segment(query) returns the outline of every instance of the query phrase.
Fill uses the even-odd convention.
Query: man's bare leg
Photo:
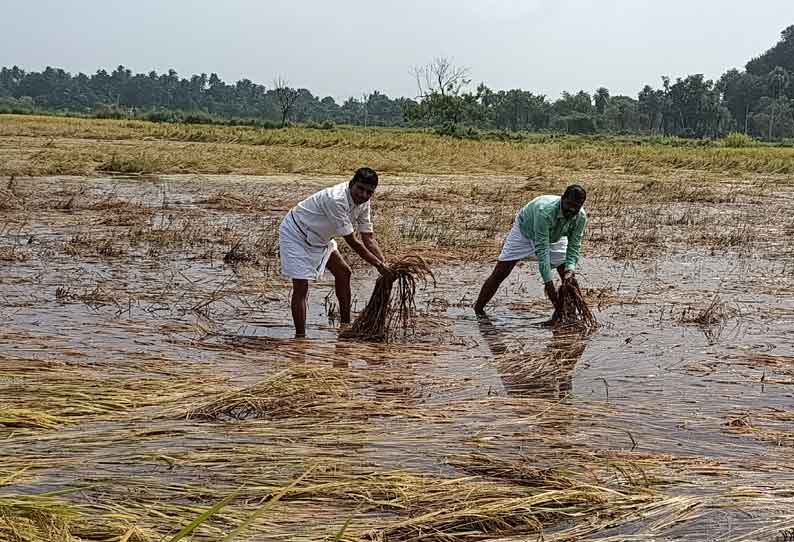
[[[484,308],[493,297],[501,284],[510,274],[515,266],[518,262],[518,260],[512,261],[498,261],[495,266],[491,274],[486,280],[482,286],[477,300],[474,306],[475,313],[479,315],[485,315]]]
[[[352,270],[338,251],[334,251],[329,258],[326,268],[331,272],[334,277],[335,283],[335,292],[339,303],[340,319],[340,324],[349,324],[351,320],[351,287],[350,283]]]
[[[308,280],[304,279],[293,279],[293,287],[291,299],[291,309],[295,330],[295,338],[304,338],[306,334],[305,329],[307,308],[308,284]]]

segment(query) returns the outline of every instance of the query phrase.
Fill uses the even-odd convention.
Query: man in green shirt
[[[474,307],[476,313],[480,315],[484,314],[484,307],[493,297],[501,284],[510,274],[519,261],[527,259],[537,259],[539,263],[539,271],[545,286],[545,292],[550,301],[556,306],[557,294],[553,281],[553,265],[563,281],[572,276],[580,256],[582,238],[587,221],[587,217],[583,207],[586,197],[586,191],[582,186],[574,184],[567,187],[562,196],[545,195],[535,198],[519,211],[504,244],[496,265],[494,269],[483,285]]]

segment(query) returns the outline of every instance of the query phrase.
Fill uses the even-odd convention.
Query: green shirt
[[[539,270],[544,282],[552,281],[552,272],[549,253],[549,245],[559,241],[564,235],[568,240],[565,262],[565,269],[574,270],[579,259],[583,234],[587,221],[587,217],[583,208],[578,214],[570,219],[564,217],[561,210],[561,196],[547,195],[537,197],[527,204],[519,213],[518,220],[520,231],[526,238],[533,241],[535,246],[535,254],[539,262]]]

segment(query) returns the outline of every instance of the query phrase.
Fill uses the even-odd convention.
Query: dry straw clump
[[[0,188],[0,210],[13,210],[18,209],[22,206],[15,194],[10,190]]]
[[[728,431],[748,435],[760,441],[770,443],[778,447],[794,447],[794,433],[791,429],[791,424],[794,420],[794,412],[781,409],[764,409],[752,414],[747,412],[733,414],[723,425]]]
[[[352,393],[343,380],[332,368],[293,367],[279,372],[262,382],[251,387],[226,393],[208,403],[188,411],[187,419],[195,418],[214,420],[241,420],[255,418],[282,418],[322,414],[324,410],[342,406],[352,398]]]
[[[695,324],[703,326],[710,326],[723,324],[729,319],[736,315],[736,309],[721,301],[716,295],[708,306],[700,310],[689,308],[685,309],[681,316],[681,322]]]
[[[509,464],[497,464],[491,473],[486,462],[481,462],[482,475],[448,478],[396,470],[371,470],[359,467],[351,471],[337,465],[325,470],[312,468],[287,486],[284,481],[256,478],[243,492],[217,488],[148,484],[150,502],[100,502],[77,505],[61,499],[59,492],[30,496],[7,494],[0,497],[0,539],[39,542],[71,542],[81,540],[141,542],[178,539],[191,534],[197,539],[231,540],[233,536],[244,535],[241,539],[328,540],[315,525],[309,539],[303,537],[295,522],[310,522],[322,508],[345,511],[349,521],[336,535],[335,540],[391,542],[471,542],[505,536],[565,536],[566,541],[641,518],[665,516],[669,520],[691,507],[691,502],[643,488],[588,484],[572,473],[524,470],[518,480],[501,480],[500,468],[509,468]],[[171,502],[174,489],[181,489],[190,500],[202,498],[202,506]],[[228,495],[209,509],[204,504],[207,498],[218,499],[222,493]],[[178,525],[185,525],[176,536],[172,534]],[[156,529],[157,535],[144,527]]]
[[[0,428],[19,429],[19,428],[32,429],[54,429],[67,421],[62,418],[51,415],[47,413],[25,408],[16,408],[0,405]]]
[[[702,309],[698,309],[693,307],[688,307],[683,310],[679,318],[680,323],[697,325],[704,333],[710,342],[716,342],[719,338],[724,330],[729,320],[739,315],[739,310],[735,307],[723,302],[717,294],[712,300],[709,305]]]
[[[224,254],[223,259],[224,263],[231,266],[235,269],[242,265],[248,265],[252,266],[261,265],[266,265],[268,259],[275,259],[278,255],[278,228],[276,224],[274,227],[270,228],[254,239],[250,240],[246,237],[240,237],[232,243],[228,251]]]
[[[450,464],[468,473],[513,483],[518,485],[547,487],[551,489],[570,489],[576,486],[570,474],[558,469],[546,468],[540,468],[533,466],[530,460],[522,458],[518,460],[505,459],[494,455],[475,452],[454,457],[449,460]]]
[[[419,256],[409,256],[390,265],[391,275],[378,277],[370,298],[366,306],[353,323],[349,331],[342,335],[346,337],[374,341],[390,341],[400,332],[404,335],[415,330],[415,300],[417,281],[426,281],[430,277],[435,282],[435,277],[424,259]]]
[[[104,238],[100,237],[95,237],[90,234],[76,234],[64,243],[64,253],[70,256],[77,257],[86,257],[90,256],[107,257],[116,257],[124,255],[125,251],[122,247],[116,245],[113,238],[109,237]]]
[[[109,198],[98,202],[90,206],[91,210],[103,212],[96,221],[96,225],[113,226],[138,226],[146,224],[154,217],[155,211],[152,207],[148,207],[141,203],[131,202]]]
[[[211,381],[205,378],[202,391],[196,390],[194,380],[179,381],[156,378],[118,378],[96,379],[89,373],[70,373],[68,366],[50,374],[21,377],[7,383],[0,383],[0,394],[3,398],[0,408],[0,435],[10,432],[49,430],[91,421],[129,419],[143,413],[143,409],[186,400],[192,397],[204,396]]]
[[[201,205],[204,205],[210,208],[220,210],[251,211],[257,208],[259,202],[258,200],[260,196],[254,195],[242,194],[224,190],[211,195],[196,202]]]
[[[517,485],[484,479],[479,476],[446,480],[405,476],[382,480],[391,483],[381,488],[381,495],[373,494],[375,488],[361,488],[363,494],[368,489],[369,502],[378,501],[382,510],[399,511],[399,518],[364,534],[365,539],[381,542],[400,542],[417,541],[436,542],[485,540],[501,536],[542,535],[544,528],[563,524],[571,518],[586,516],[589,524],[584,530],[597,530],[612,522],[618,523],[629,515],[662,506],[662,496],[648,491],[622,491],[580,483],[563,475],[537,471]]]
[[[14,245],[15,246],[8,246],[6,247],[0,246],[0,262],[21,262],[26,261],[29,257],[29,253],[20,250],[18,246]]]
[[[590,310],[588,305],[575,278],[571,277],[563,282],[558,291],[558,295],[553,319],[554,323],[560,326],[573,328],[577,328],[588,331],[594,330],[598,327],[598,323],[595,317]]]
[[[126,522],[111,518],[109,514],[104,516],[57,498],[58,491],[51,494],[35,495],[25,495],[9,494],[0,496],[0,540],[18,542],[68,542],[91,541],[152,542],[160,538],[141,528],[131,525]]]
[[[753,367],[761,365],[769,368],[775,372],[787,375],[794,375],[794,356],[782,356],[763,353],[758,353],[747,356],[746,360],[749,365]]]

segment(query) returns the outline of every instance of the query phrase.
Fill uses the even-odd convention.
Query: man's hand
[[[544,287],[546,295],[555,307],[557,306],[557,302],[558,300],[557,295],[557,291],[555,288],[553,281],[548,281],[550,282],[546,282]]]
[[[574,276],[574,272],[573,270],[565,269],[562,274],[561,277],[562,281],[565,282],[572,279]]]
[[[387,279],[391,279],[393,276],[393,272],[389,266],[382,260],[376,267],[380,275]]]

